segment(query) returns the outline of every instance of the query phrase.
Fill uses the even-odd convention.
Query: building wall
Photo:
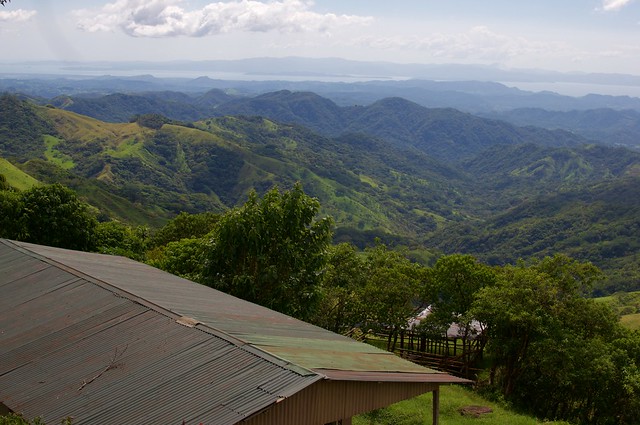
[[[7,406],[0,402],[0,415],[6,415],[10,413],[11,413],[11,411]]]
[[[282,401],[274,406],[243,421],[243,425],[322,425],[334,422],[376,409],[438,389],[438,384],[420,383],[363,382],[353,381],[334,381],[324,380],[316,383],[302,391]],[[425,409],[431,408],[425,404]]]

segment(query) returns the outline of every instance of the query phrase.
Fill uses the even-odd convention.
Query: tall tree
[[[390,250],[384,245],[378,244],[377,246],[366,251],[367,257],[365,264],[366,283],[362,295],[367,328],[386,330],[389,336],[387,349],[393,350],[399,332],[408,325],[409,320],[414,316],[417,311],[424,307],[420,295],[424,292],[423,287],[426,280],[427,268],[412,262],[399,252]]]
[[[11,239],[21,239],[24,234],[24,229],[20,217],[22,209],[22,203],[20,194],[16,192],[8,190],[0,190],[0,237]]]
[[[132,227],[126,224],[115,221],[101,222],[96,226],[94,244],[98,252],[114,255],[121,255],[139,261],[145,260],[148,241],[148,228],[145,226]]]
[[[30,242],[46,245],[86,251],[92,250],[94,246],[94,233],[97,221],[88,204],[81,201],[73,191],[59,184],[43,186],[37,186],[21,193],[21,209],[19,221],[24,232],[23,240]]]
[[[453,323],[457,323],[464,334],[465,339],[476,329],[471,326],[474,318],[469,313],[474,301],[476,293],[481,289],[495,284],[496,276],[494,269],[481,263],[471,255],[455,254],[441,257],[429,273],[429,281],[426,288],[426,298],[431,307],[431,314],[427,317],[426,323],[445,332]]]
[[[203,278],[203,274],[204,252],[207,242],[205,238],[184,238],[177,241],[173,241],[156,248],[148,253],[148,263],[153,266],[173,274],[193,281],[202,282]]]
[[[498,387],[507,399],[544,417],[582,423],[603,424],[613,423],[626,424],[634,423],[623,411],[638,412],[640,392],[639,358],[623,348],[626,344],[632,347],[640,346],[633,338],[625,338],[625,332],[613,311],[608,306],[583,297],[591,284],[599,275],[599,270],[588,263],[581,263],[560,254],[528,265],[522,264],[504,267],[498,276],[496,285],[480,289],[472,309],[477,318],[488,326],[489,340],[488,347],[491,360],[490,383]]]
[[[0,174],[0,191],[10,190],[11,188],[11,187],[7,181],[5,176],[2,174]]]
[[[320,326],[335,332],[343,333],[348,332],[362,322],[365,301],[363,297],[363,292],[367,279],[365,272],[365,262],[358,254],[354,245],[346,243],[341,243],[330,248],[328,253],[326,269],[321,288],[322,293],[320,303],[312,322]]]
[[[219,219],[220,215],[210,212],[195,214],[190,214],[186,212],[182,212],[172,219],[155,233],[151,239],[151,246],[155,247],[165,245],[171,242],[176,242],[182,239],[200,238],[204,236],[212,230],[215,224]]]
[[[306,195],[298,182],[291,190],[281,193],[278,188],[271,189],[260,200],[255,192],[251,193],[247,202],[242,206],[232,210],[223,215],[210,234],[210,242],[205,249],[205,267],[202,281],[206,284],[242,298],[299,318],[306,319],[310,317],[317,303],[322,270],[326,259],[326,252],[332,237],[332,220],[328,218],[316,219],[320,205],[317,200]]]

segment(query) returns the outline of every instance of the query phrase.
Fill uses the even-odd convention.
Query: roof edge
[[[330,369],[313,369],[313,371],[324,376],[326,379],[336,381],[352,381],[375,382],[382,382],[421,383],[448,384],[472,384],[474,381],[454,376],[443,372],[428,373],[410,372],[385,372],[353,371]]]

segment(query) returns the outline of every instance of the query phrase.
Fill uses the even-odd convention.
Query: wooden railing
[[[478,374],[482,369],[471,366],[469,362],[464,360],[462,357],[469,356],[471,353],[465,353],[457,357],[447,356],[432,353],[415,351],[406,349],[399,349],[395,351],[402,357],[417,364],[454,375],[474,380]]]
[[[430,338],[423,334],[419,334],[408,331],[402,331],[392,337],[387,334],[378,334],[374,336],[380,341],[387,341],[387,350],[392,351],[404,358],[420,365],[469,379],[473,380],[482,369],[477,367],[483,356],[483,345],[481,339],[467,339],[460,337],[452,337]]]

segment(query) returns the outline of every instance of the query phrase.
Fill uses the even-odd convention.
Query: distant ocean
[[[103,65],[71,65],[65,66],[58,63],[41,62],[13,64],[0,62],[0,78],[43,78],[47,77],[92,78],[107,76],[120,77],[130,77],[148,75],[158,78],[176,78],[193,79],[201,77],[206,77],[217,80],[240,81],[304,81],[343,82],[348,83],[353,82],[389,80],[407,80],[407,77],[356,75],[341,74],[331,75],[311,73],[292,73],[282,74],[258,72],[222,72],[211,69],[180,69],[175,65],[170,69],[136,67],[119,68],[115,66]]]

